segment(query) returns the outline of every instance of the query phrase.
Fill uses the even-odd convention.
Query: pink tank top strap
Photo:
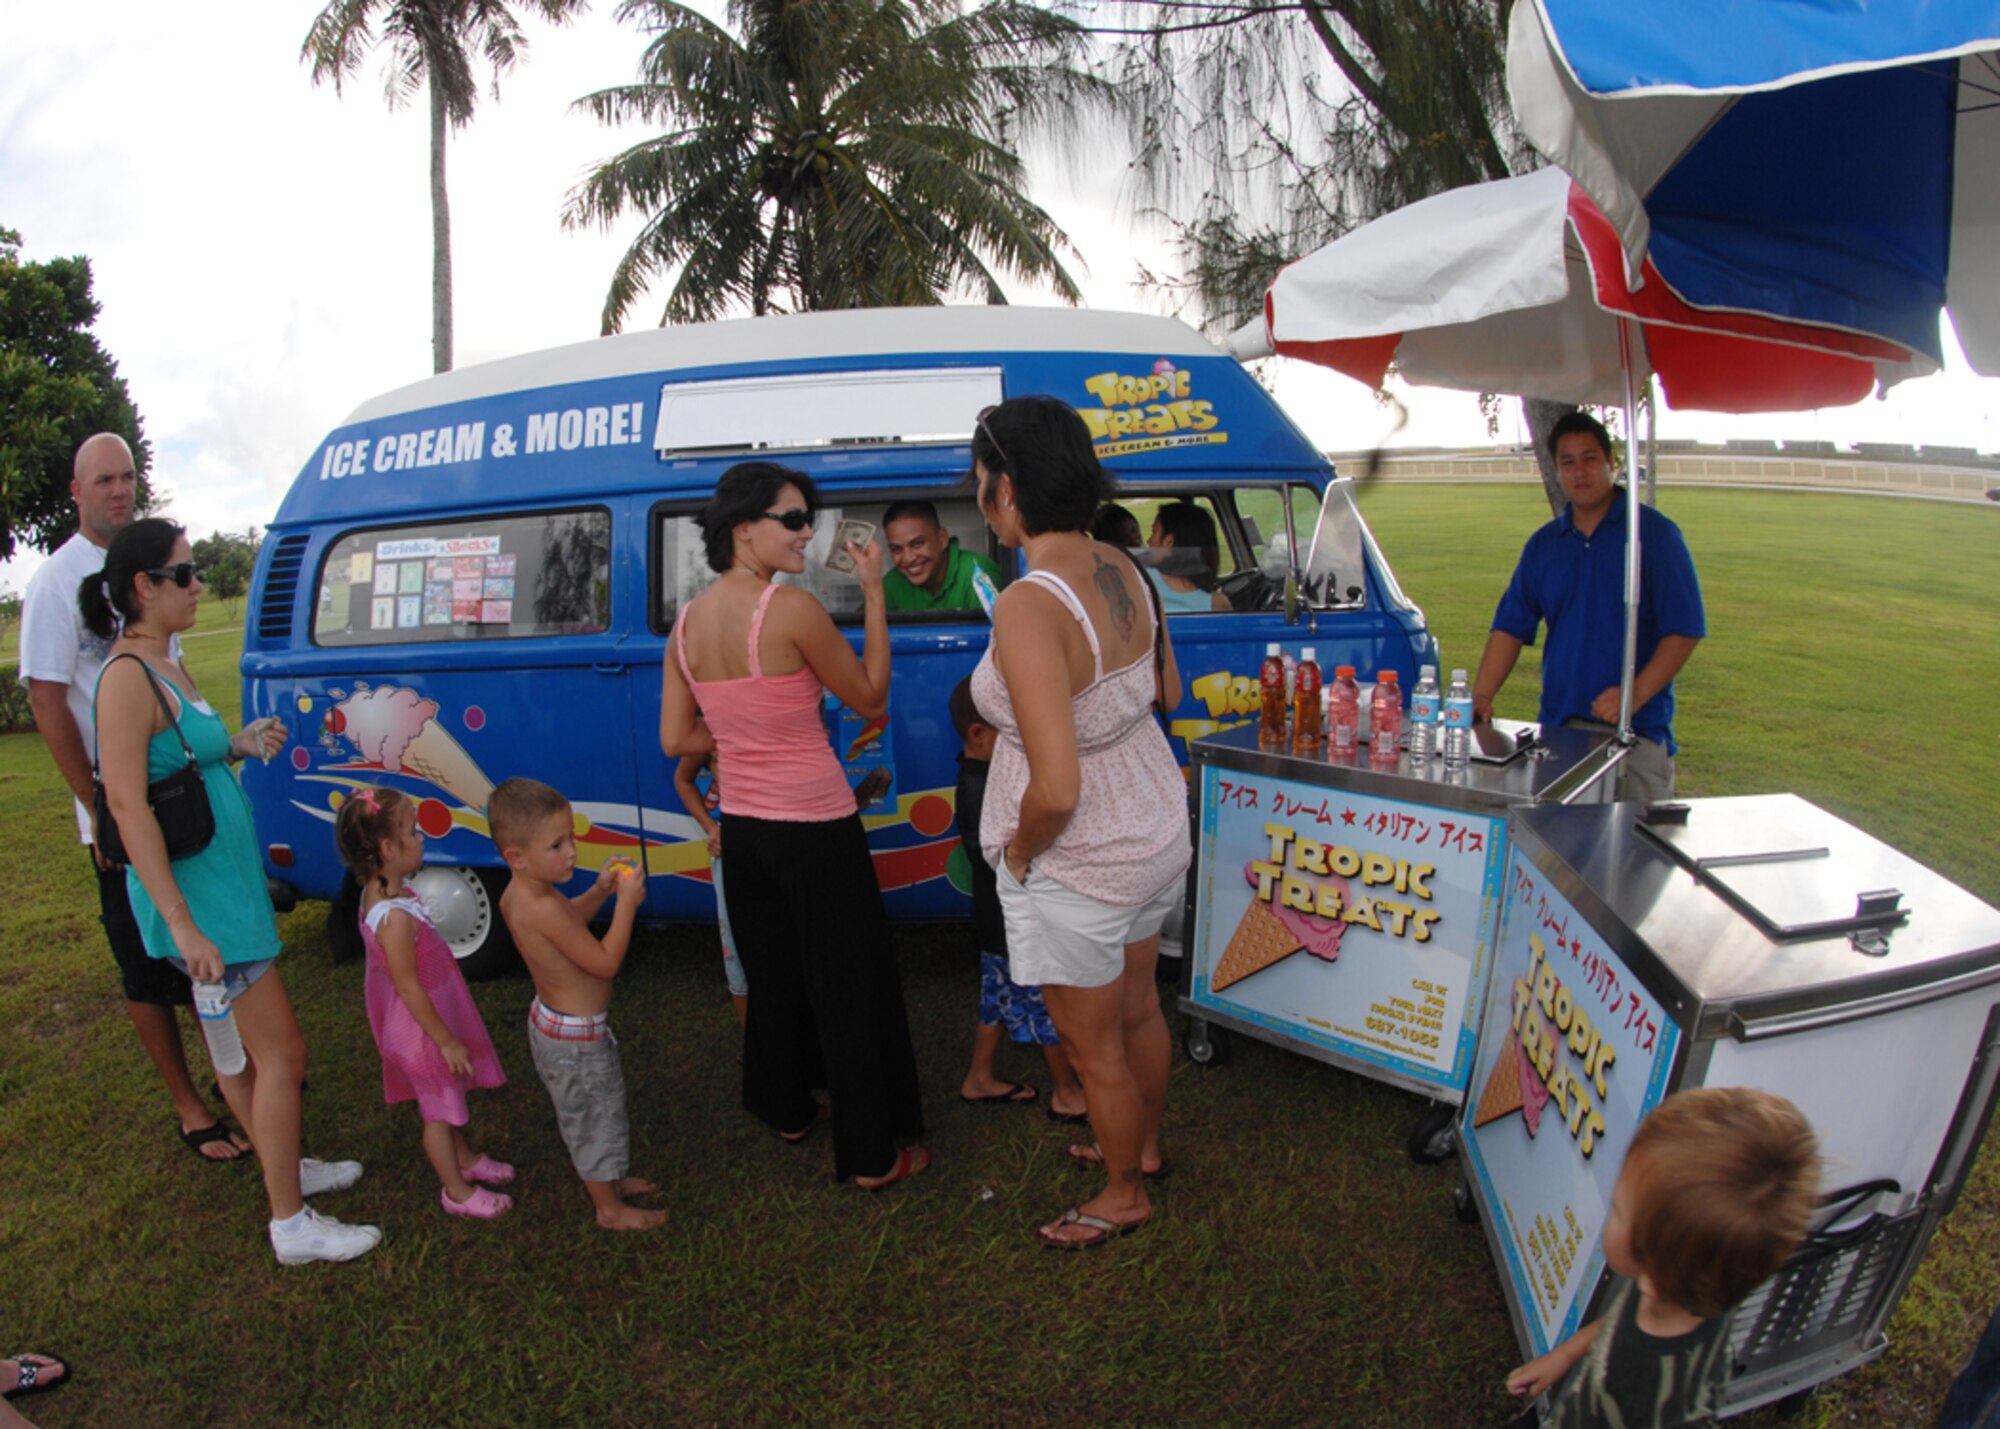
[[[760,654],[761,630],[768,606],[778,587],[773,583],[768,585],[758,602],[749,630],[748,645],[748,657],[750,673],[753,677],[762,678]]]
[[[1030,571],[1023,579],[1040,584],[1057,595],[1083,629],[1093,655],[1093,680],[1101,680],[1104,674],[1102,651],[1096,630],[1080,600],[1068,583],[1051,571]]]
[[[675,650],[684,679],[691,691],[696,681],[685,652],[685,620],[688,608],[684,606],[675,624],[670,640]]]

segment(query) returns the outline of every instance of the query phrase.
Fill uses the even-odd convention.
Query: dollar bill
[[[856,546],[865,549],[874,536],[876,528],[873,523],[855,518],[844,518],[835,530],[832,547],[826,561],[827,568],[850,576],[855,575],[855,561],[847,546],[850,541]]]

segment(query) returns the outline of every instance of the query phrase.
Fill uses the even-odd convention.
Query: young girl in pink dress
[[[367,960],[365,998],[368,1017],[383,1060],[384,1095],[389,1104],[414,1100],[423,1119],[423,1147],[441,1182],[441,1205],[448,1214],[491,1219],[510,1209],[511,1197],[487,1188],[513,1181],[514,1168],[473,1150],[462,1131],[468,1120],[466,1089],[498,1087],[506,1081],[486,1029],[449,948],[432,925],[423,902],[404,882],[423,865],[424,840],[411,799],[394,789],[364,788],[345,801],[335,826],[339,852],[361,887],[360,924]]]

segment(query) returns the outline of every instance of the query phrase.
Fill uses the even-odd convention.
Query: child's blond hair
[[[1631,1255],[1661,1298],[1707,1320],[1724,1313],[1774,1273],[1801,1241],[1819,1201],[1820,1163],[1816,1136],[1796,1106],[1780,1096],[1746,1087],[1692,1089],[1670,1097],[1641,1123],[1626,1158],[1626,1173],[1634,1178],[1629,1207]]]
[[[555,814],[570,811],[569,801],[553,787],[532,779],[516,777],[503,781],[490,795],[486,811],[491,840],[504,856],[509,849],[520,850],[531,835],[535,824]]]

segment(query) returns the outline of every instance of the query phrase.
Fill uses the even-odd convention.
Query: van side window
[[[604,508],[410,524],[345,533],[330,546],[320,568],[312,638],[317,646],[338,647],[587,634],[607,630],[610,617],[610,512]]]
[[[1149,572],[1168,614],[1219,613],[1239,608],[1231,601],[1232,578],[1241,572],[1239,534],[1232,533],[1237,524],[1235,514],[1224,509],[1215,494],[1207,491],[1169,494],[1119,494],[1114,503],[1135,518],[1143,544],[1132,551],[1136,561]],[[1187,538],[1190,532],[1201,533],[1199,541]],[[1171,536],[1172,547],[1162,544]]]
[[[801,574],[779,573],[777,582],[810,590],[837,622],[861,622],[864,598],[856,578],[827,567],[835,534],[845,519],[864,521],[874,528],[873,542],[883,548],[885,576],[896,569],[883,517],[902,500],[927,502],[936,511],[944,542],[922,541],[926,550],[936,544],[941,560],[954,540],[961,551],[991,557],[991,537],[972,499],[932,491],[901,498],[893,494],[849,497],[843,492],[838,503],[821,506]],[[662,508],[656,511],[656,629],[669,630],[683,605],[713,580],[695,510]],[[985,617],[976,604],[953,610],[916,611],[896,609],[892,604],[888,617],[891,624],[940,622]],[[906,516],[898,518],[899,535],[909,532]],[[1011,562],[996,561],[1003,574]],[[1005,585],[1005,574],[994,583]]]

